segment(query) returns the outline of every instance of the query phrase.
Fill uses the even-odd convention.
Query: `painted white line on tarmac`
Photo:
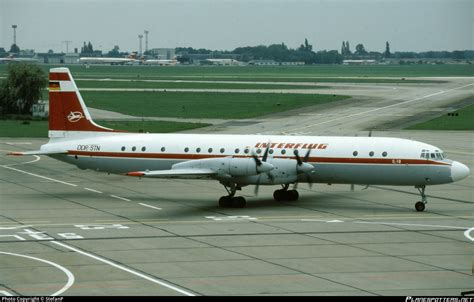
[[[471,228],[465,231],[464,234],[465,237],[472,241],[474,241],[474,237],[473,237],[469,234],[474,231],[474,227],[472,228]]]
[[[134,275],[152,282],[163,286],[170,289],[188,296],[196,296],[192,293],[178,287],[167,282],[156,279],[143,274],[110,261],[105,259],[83,251],[76,248],[57,241],[52,241],[51,243],[61,246],[65,248],[76,252],[83,255],[94,259],[101,262],[105,263],[121,270],[125,271]]]
[[[368,222],[358,221],[360,222],[355,222],[353,223],[366,224],[372,224],[391,225],[398,225],[411,226],[430,227],[439,227],[443,228],[460,229],[464,230],[468,228],[464,227],[450,226],[440,225],[436,225],[422,224],[418,224],[400,223],[395,223],[377,222]]]
[[[0,235],[0,237],[13,237],[19,240],[23,241],[27,240],[18,235]]]
[[[12,170],[22,173],[32,176],[48,180],[59,183],[75,187],[78,185],[70,183],[62,181],[47,177],[32,173],[28,172],[8,166],[4,165],[1,166],[1,167]]]
[[[13,296],[13,294],[12,294],[7,291],[2,290],[1,292],[0,290],[0,294],[4,296]]]
[[[147,204],[141,203],[139,203],[140,205],[151,208],[159,210],[162,210],[162,208],[155,207]]]
[[[111,197],[122,200],[127,201],[132,201],[129,199],[118,196],[114,195],[110,195],[110,197]]]
[[[460,89],[474,85],[474,83],[465,85],[444,91],[445,90],[441,91],[413,99],[406,101],[386,106],[368,110],[348,115],[342,116],[329,120],[317,123],[312,124],[302,127],[292,129],[282,132],[284,134],[293,133],[293,132],[319,125],[329,123],[335,121],[365,114],[393,107],[399,106],[427,98],[445,93]]]
[[[63,293],[70,288],[73,284],[75,280],[74,275],[68,270],[62,266],[56,263],[46,260],[39,258],[34,257],[25,255],[6,252],[4,252],[0,251],[0,254],[4,254],[14,256],[32,259],[38,261],[48,264],[57,268],[66,274],[68,280],[65,286],[58,291],[52,294],[51,296],[57,296]]]
[[[83,188],[86,190],[97,193],[102,194],[103,192],[93,189],[89,188]]]

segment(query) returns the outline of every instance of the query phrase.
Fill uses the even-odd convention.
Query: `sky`
[[[13,24],[17,25],[17,43],[21,49],[33,49],[37,52],[45,52],[51,49],[57,52],[67,50],[65,41],[69,41],[69,51],[81,47],[84,41],[91,41],[95,49],[100,49],[107,53],[117,44],[121,51],[137,51],[139,47],[138,35],[149,30],[149,48],[168,48],[183,47],[204,48],[216,50],[232,50],[238,47],[286,43],[289,48],[297,48],[307,38],[314,50],[341,50],[342,41],[349,41],[353,51],[360,42],[370,51],[384,51],[386,40],[390,43],[391,51],[474,50],[474,0],[250,0],[93,0],[0,0],[0,46],[8,51],[13,41]],[[145,50],[145,41],[143,37],[143,50]]]

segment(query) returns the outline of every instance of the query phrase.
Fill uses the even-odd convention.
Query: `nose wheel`
[[[422,200],[415,203],[415,207],[416,211],[420,212],[424,211],[425,207],[425,206],[427,203],[427,198],[425,194],[425,186],[416,186],[421,196]]]

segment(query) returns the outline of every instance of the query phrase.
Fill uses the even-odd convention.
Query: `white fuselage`
[[[80,168],[119,174],[125,174],[132,171],[157,170],[168,170],[178,163],[209,158],[246,158],[253,161],[252,152],[261,158],[268,144],[269,148],[267,162],[275,166],[271,178],[259,175],[237,176],[226,180],[240,185],[257,184],[280,184],[309,181],[296,172],[296,161],[293,151],[297,149],[301,158],[311,149],[307,163],[314,165],[314,169],[310,175],[310,181],[320,183],[377,184],[394,185],[413,185],[418,186],[449,183],[456,180],[456,171],[453,171],[453,161],[446,159],[440,149],[431,145],[407,139],[376,137],[285,136],[180,134],[114,133],[98,135],[69,132],[67,138],[52,138],[50,142],[42,147],[43,151],[68,150],[67,154],[51,155],[55,158],[76,165]],[[221,180],[218,175],[216,179]]]

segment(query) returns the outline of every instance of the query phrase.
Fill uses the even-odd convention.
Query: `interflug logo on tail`
[[[78,122],[80,119],[84,118],[83,114],[81,112],[77,111],[73,112],[70,112],[68,116],[67,117],[68,121],[72,123]]]

